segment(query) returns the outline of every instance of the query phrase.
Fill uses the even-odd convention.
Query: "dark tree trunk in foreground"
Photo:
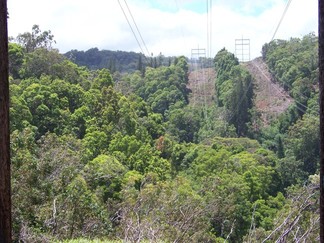
[[[10,136],[9,131],[9,93],[8,70],[8,42],[7,19],[7,0],[0,0],[0,242],[9,243],[11,242],[11,196],[10,173],[10,144],[9,140]]]
[[[324,190],[323,186],[324,186],[323,182],[324,170],[324,0],[319,0],[319,11],[318,15],[319,21],[319,78],[320,100],[320,242],[324,243]]]

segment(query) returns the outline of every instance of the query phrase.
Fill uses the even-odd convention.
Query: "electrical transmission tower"
[[[191,72],[192,70],[195,74],[195,78],[194,87],[198,95],[200,92],[200,86],[198,83],[199,78],[198,77],[198,69],[199,71],[198,63],[199,63],[201,58],[205,58],[206,56],[206,49],[197,47],[199,48],[193,49],[191,49],[191,61],[190,59],[191,65]],[[195,94],[193,102],[193,106],[195,106],[197,102],[198,99],[199,101],[199,97],[195,97],[197,96]]]
[[[199,78],[198,75],[198,71],[202,69],[202,62],[201,58],[206,58],[206,49],[204,48],[199,48],[199,47],[195,49],[191,49],[191,62],[192,70],[195,71],[195,88],[199,94],[200,92],[200,85],[198,82]],[[194,107],[196,103],[196,97],[194,97]],[[198,65],[199,64],[201,65]],[[198,99],[199,101],[199,98]]]
[[[192,59],[196,59],[200,60],[201,57],[206,58],[206,49],[204,48],[199,48],[199,47],[196,49],[191,49],[191,59],[194,60]]]
[[[245,62],[250,61],[250,39],[244,39],[243,37],[240,39],[235,39],[235,55],[239,60],[241,62]]]
[[[206,91],[206,87],[205,80],[206,80],[204,66],[204,62],[206,62],[206,49],[197,47],[199,48],[195,49],[191,49],[191,62],[194,63],[194,69],[196,74],[195,81],[196,86],[197,96],[199,95],[202,96],[203,102],[203,111],[204,117],[207,122],[208,118],[207,109]],[[204,86],[200,87],[201,84],[198,83],[200,78],[203,80],[203,85]],[[196,102],[196,98],[196,97],[194,97],[194,107]],[[200,73],[202,77],[198,77],[198,73]],[[200,98],[198,97],[197,97],[198,100]],[[202,89],[202,90],[199,89],[203,88]],[[197,65],[200,64],[199,66]]]

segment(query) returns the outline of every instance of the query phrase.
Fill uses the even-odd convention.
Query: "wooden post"
[[[319,0],[318,4],[319,10],[318,12],[319,24],[319,78],[320,104],[320,242],[324,243],[324,180],[323,182],[324,176],[324,0]]]
[[[0,243],[9,243],[12,241],[11,230],[11,194],[10,171],[10,144],[9,121],[9,92],[8,69],[8,40],[7,17],[7,0],[0,0]]]

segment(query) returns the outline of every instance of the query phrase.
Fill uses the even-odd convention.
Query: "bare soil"
[[[264,62],[261,57],[260,57],[248,62],[243,64],[250,72],[254,79],[255,105],[257,109],[261,114],[261,118],[264,124],[265,125],[269,124],[270,121],[275,118],[286,110],[293,100],[289,95],[275,80],[269,71],[267,66]]]
[[[260,114],[263,125],[267,125],[279,115],[285,111],[294,100],[289,95],[275,80],[269,71],[267,66],[260,56],[252,61],[241,64],[246,67],[253,77],[254,83],[254,91],[255,95],[254,102],[257,110]],[[188,88],[190,88],[192,92],[189,96],[189,105],[196,107],[202,107],[205,105],[210,106],[215,104],[216,93],[215,88],[215,82],[216,74],[214,68],[200,68],[193,63],[190,68]]]
[[[194,66],[196,64],[191,65],[191,70],[189,74],[189,82],[187,87],[193,92],[189,95],[189,103],[191,106],[198,107],[202,107],[205,105],[210,106],[214,104],[215,102],[215,80],[216,76],[215,71],[213,68],[200,68],[196,66]]]

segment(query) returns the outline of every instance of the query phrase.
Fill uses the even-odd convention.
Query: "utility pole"
[[[7,8],[7,0],[0,0],[0,243],[9,243],[12,241],[11,230],[11,194],[10,171],[10,144],[9,121],[9,83],[8,76],[9,72],[8,55],[8,39],[7,16],[8,15]]]
[[[320,106],[320,243],[324,243],[324,180],[324,124],[324,0],[319,0],[318,4],[319,8],[318,12],[319,24],[319,76]]]

